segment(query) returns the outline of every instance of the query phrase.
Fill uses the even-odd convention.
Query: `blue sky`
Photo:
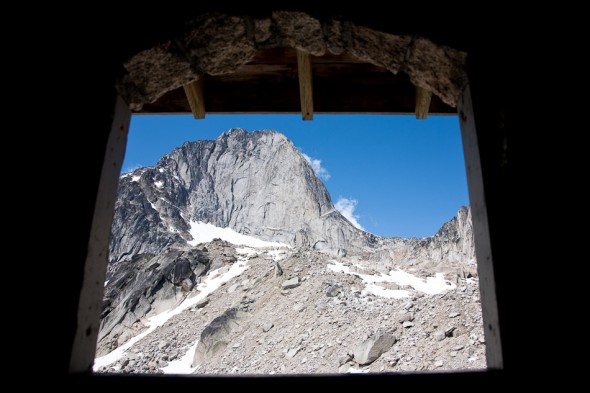
[[[190,115],[134,115],[132,118],[123,168],[124,173],[139,166],[154,166],[161,157],[186,141],[214,139],[232,127],[241,127],[249,132],[265,129],[276,130],[286,135],[308,158],[324,182],[336,206],[352,221],[368,232],[382,236],[425,237],[433,235],[443,223],[452,218],[460,207],[469,203],[459,123],[456,116],[431,116],[424,120],[417,120],[412,115],[314,115],[313,121],[301,121],[301,115],[208,115],[205,119],[196,120]]]

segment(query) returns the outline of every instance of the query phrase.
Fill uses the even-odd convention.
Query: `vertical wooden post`
[[[492,254],[492,250],[486,201],[484,187],[481,159],[470,87],[467,84],[458,103],[458,108],[466,168],[471,209],[475,248],[477,262],[486,347],[486,353],[487,367],[493,369],[503,369],[503,354],[501,342],[499,318],[496,291],[496,282]]]
[[[97,195],[84,270],[84,275],[78,304],[77,327],[73,342],[69,368],[70,372],[83,372],[90,371],[94,362],[104,291],[104,282],[108,263],[109,241],[117,193],[120,172],[124,157],[131,114],[129,107],[121,98],[117,97],[114,112],[113,121],[107,143],[100,181]]]
[[[201,119],[205,118],[205,109],[204,100],[203,85],[203,81],[202,77],[198,78],[198,79],[183,86],[187,100],[191,108],[191,110],[195,119]]]
[[[417,86],[416,85],[415,108],[416,119],[426,119],[428,115],[432,94],[431,92],[421,87]]]
[[[297,49],[298,78],[299,77],[300,94],[302,118],[304,120],[313,120],[313,100],[312,77],[310,54]]]

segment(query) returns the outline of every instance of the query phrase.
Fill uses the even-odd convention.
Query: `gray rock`
[[[186,278],[181,282],[181,286],[184,292],[189,292],[193,289],[194,285],[194,283],[190,278]]]
[[[300,352],[302,348],[300,347],[296,348],[293,348],[289,350],[286,354],[286,357],[290,359],[294,357]]]
[[[243,312],[236,308],[230,308],[221,315],[210,322],[205,328],[201,334],[193,359],[193,367],[200,364],[204,361],[209,360],[217,355],[227,347],[228,343],[228,338],[238,319],[242,318]]]
[[[459,312],[453,312],[449,314],[448,317],[451,318],[455,318],[461,315]]]
[[[264,324],[262,330],[263,328],[263,332],[265,332],[265,333],[271,330],[274,325],[273,323],[269,322],[268,322]]]
[[[224,262],[222,258],[220,257],[215,257],[217,258],[213,258],[211,262],[210,270],[215,270],[223,267],[224,266]]]
[[[205,307],[209,302],[209,297],[204,297],[204,298],[198,301],[195,305],[195,306],[197,309]]]
[[[284,289],[291,289],[299,286],[300,284],[299,278],[297,277],[293,277],[288,280],[284,281],[281,286],[283,290]]]
[[[405,328],[409,328],[414,326],[414,324],[413,323],[409,321],[404,321],[406,322],[403,322],[402,326]]]
[[[444,331],[440,331],[440,330],[433,333],[433,336],[436,341],[440,341],[444,340],[446,336]]]
[[[456,329],[456,327],[448,327],[444,332],[446,337],[452,337]]]
[[[415,317],[413,313],[405,313],[400,316],[398,320],[400,324],[401,323],[407,322],[411,322],[413,321]]]
[[[352,356],[351,358],[350,354],[345,354],[347,355],[342,356],[338,359],[338,363],[340,367],[341,366],[347,363],[352,360]]]
[[[278,261],[275,261],[275,276],[281,276],[283,275],[283,271]]]
[[[392,347],[396,340],[396,339],[392,334],[384,332],[379,332],[357,345],[354,351],[354,361],[360,365],[365,365],[373,362]]]
[[[338,296],[341,292],[340,286],[336,285],[330,285],[326,291],[326,296],[330,297],[334,297]]]
[[[158,345],[158,349],[161,350],[168,348],[170,345],[170,343],[166,341],[160,341]]]

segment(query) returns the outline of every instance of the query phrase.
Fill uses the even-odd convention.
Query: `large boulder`
[[[354,351],[354,361],[360,365],[366,365],[372,363],[391,348],[396,341],[396,339],[392,334],[385,332],[379,332],[360,343],[356,347]]]
[[[232,307],[219,316],[212,320],[205,328],[202,332],[193,358],[193,362],[191,367],[195,367],[203,362],[208,360],[220,353],[228,346],[228,337],[233,327],[237,324],[237,320],[243,317],[245,313],[239,307]]]

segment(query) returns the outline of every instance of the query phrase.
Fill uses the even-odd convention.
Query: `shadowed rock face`
[[[98,339],[99,343],[104,339],[110,340],[119,339],[119,344],[130,338],[123,333],[135,326],[139,328],[141,319],[152,310],[157,311],[165,310],[182,301],[193,288],[201,276],[205,275],[208,271],[210,266],[210,258],[207,252],[195,248],[183,251],[172,251],[164,252],[158,255],[150,254],[142,254],[111,267],[103,301],[100,329]]]

